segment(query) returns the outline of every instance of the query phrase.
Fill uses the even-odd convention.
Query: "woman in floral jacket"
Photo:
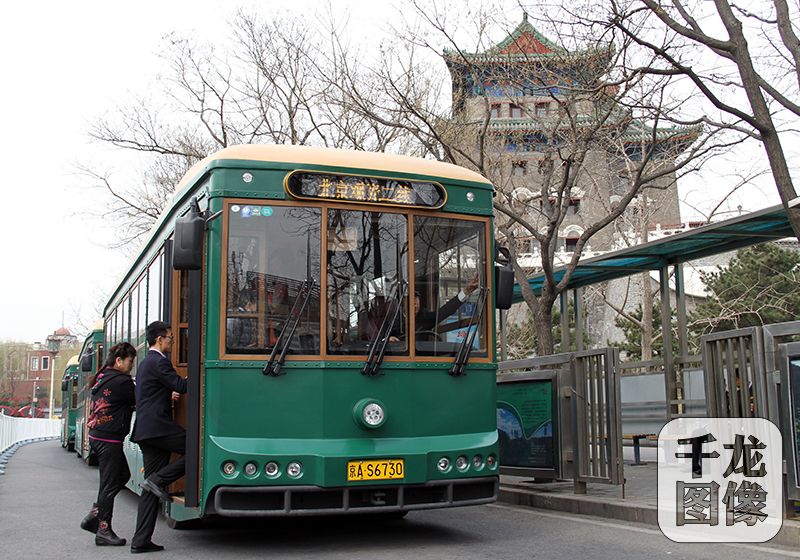
[[[117,536],[113,531],[111,524],[115,497],[131,477],[122,446],[124,439],[129,432],[132,415],[135,405],[134,382],[130,375],[136,355],[136,350],[131,344],[124,342],[113,346],[109,351],[107,360],[92,382],[91,397],[91,410],[88,420],[90,447],[98,460],[100,479],[97,501],[81,523],[81,528],[95,534],[95,545],[100,546],[121,546],[126,544],[126,540]]]

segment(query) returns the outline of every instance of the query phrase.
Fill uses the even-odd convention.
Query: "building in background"
[[[58,409],[60,393],[60,381],[66,361],[78,351],[78,339],[67,328],[62,327],[47,336],[45,344],[38,342],[32,344],[13,342],[0,343],[0,406],[7,406],[13,409],[23,409],[23,413],[31,414],[31,409],[43,411],[46,415],[49,411],[50,399],[51,375],[53,380],[53,393],[56,399],[53,407]],[[39,417],[40,412],[33,412]]]
[[[546,229],[548,217],[542,213],[544,183],[539,168],[566,125],[590,126],[597,107],[579,90],[591,87],[602,87],[614,61],[614,50],[609,46],[570,51],[550,40],[533,27],[525,15],[522,22],[501,42],[481,53],[445,52],[445,58],[452,80],[453,120],[465,123],[485,122],[493,148],[506,154],[498,160],[496,184],[510,195],[510,200],[529,223]],[[605,217],[629,190],[633,180],[628,171],[645,153],[652,152],[654,160],[670,164],[697,139],[701,131],[699,127],[653,127],[634,117],[628,108],[619,106],[609,109],[610,116],[603,124],[610,132],[587,153],[582,174],[570,192],[566,217],[560,225],[554,264],[558,266],[570,260],[586,227]],[[659,178],[631,202],[622,216],[594,235],[583,249],[581,258],[588,258],[648,241],[652,231],[665,231],[682,227],[676,175],[672,172]],[[538,243],[525,229],[516,226],[513,230],[519,264],[533,275],[542,269]],[[613,324],[612,311],[603,300],[604,293],[620,294],[628,288],[610,286],[605,292],[595,291],[586,303],[588,325]],[[508,315],[511,322],[525,321],[529,310],[522,303]],[[592,344],[605,345],[613,329],[598,328]],[[634,296],[621,304],[628,310],[640,302]],[[574,117],[565,117],[567,110]]]

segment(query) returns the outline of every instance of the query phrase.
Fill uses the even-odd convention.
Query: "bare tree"
[[[630,2],[611,0],[608,22],[619,30],[630,40],[653,53],[657,59],[650,67],[641,67],[641,72],[654,76],[684,76],[711,104],[720,117],[702,116],[709,126],[734,126],[763,144],[776,186],[795,233],[800,235],[800,210],[789,205],[797,196],[782,139],[782,133],[793,129],[782,122],[788,117],[794,119],[800,115],[800,95],[797,88],[800,83],[800,41],[797,30],[798,8],[782,0],[759,4],[751,11],[724,0],[714,0],[712,10],[711,3],[676,0],[637,0]]]
[[[25,372],[27,371],[27,353],[29,349],[29,345],[21,342],[4,341],[0,343],[0,399],[8,401],[12,401],[17,390],[18,383],[24,379]]]
[[[119,182],[110,170],[83,164],[78,170],[93,185],[105,192],[109,200],[100,217],[112,221],[118,234],[115,247],[130,247],[148,231],[172,196],[179,181],[191,166],[214,151],[236,144],[255,143],[304,144],[383,151],[398,143],[399,132],[363,118],[329,94],[331,76],[357,66],[348,55],[340,57],[350,65],[344,69],[331,68],[332,60],[310,21],[286,16],[265,20],[254,14],[240,12],[230,23],[231,41],[218,44],[172,35],[165,38],[162,56],[167,69],[159,81],[161,93],[142,97],[95,122],[90,131],[91,136],[102,143],[139,154],[142,172],[132,180]]]

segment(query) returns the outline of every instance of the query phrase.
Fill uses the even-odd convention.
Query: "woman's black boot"
[[[93,504],[93,505],[89,513],[83,519],[80,524],[81,529],[85,530],[91,533],[96,534],[98,530],[99,526],[98,513],[98,509],[97,504]]]

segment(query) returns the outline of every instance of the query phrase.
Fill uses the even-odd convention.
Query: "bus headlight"
[[[468,468],[469,464],[469,461],[467,457],[462,455],[463,456],[458,456],[455,462],[455,464],[456,468],[460,471],[464,471]]]
[[[370,398],[365,398],[357,402],[353,410],[354,417],[359,424],[368,429],[374,429],[378,428],[384,424],[386,419],[386,414],[384,404],[377,400]]]
[[[278,463],[272,461],[265,464],[265,474],[269,477],[276,477],[279,473],[280,469]]]
[[[290,477],[295,478],[299,478],[302,474],[303,471],[301,463],[297,462],[292,462],[287,465],[287,473]]]
[[[481,455],[475,455],[472,460],[473,467],[476,471],[482,469],[483,465],[483,459]]]
[[[364,408],[363,413],[364,422],[371,427],[376,427],[383,423],[385,416],[383,408],[377,403],[370,403]]]
[[[497,465],[496,459],[494,455],[489,455],[486,460],[486,464],[489,469],[495,469]]]
[[[445,473],[449,471],[451,467],[451,463],[449,458],[445,457],[441,457],[437,463],[437,467],[440,472]]]
[[[257,472],[257,467],[255,463],[250,462],[244,465],[244,473],[248,476],[254,476]]]
[[[236,470],[236,466],[234,462],[230,461],[227,461],[223,463],[222,467],[222,471],[225,475],[230,476],[234,474]]]

